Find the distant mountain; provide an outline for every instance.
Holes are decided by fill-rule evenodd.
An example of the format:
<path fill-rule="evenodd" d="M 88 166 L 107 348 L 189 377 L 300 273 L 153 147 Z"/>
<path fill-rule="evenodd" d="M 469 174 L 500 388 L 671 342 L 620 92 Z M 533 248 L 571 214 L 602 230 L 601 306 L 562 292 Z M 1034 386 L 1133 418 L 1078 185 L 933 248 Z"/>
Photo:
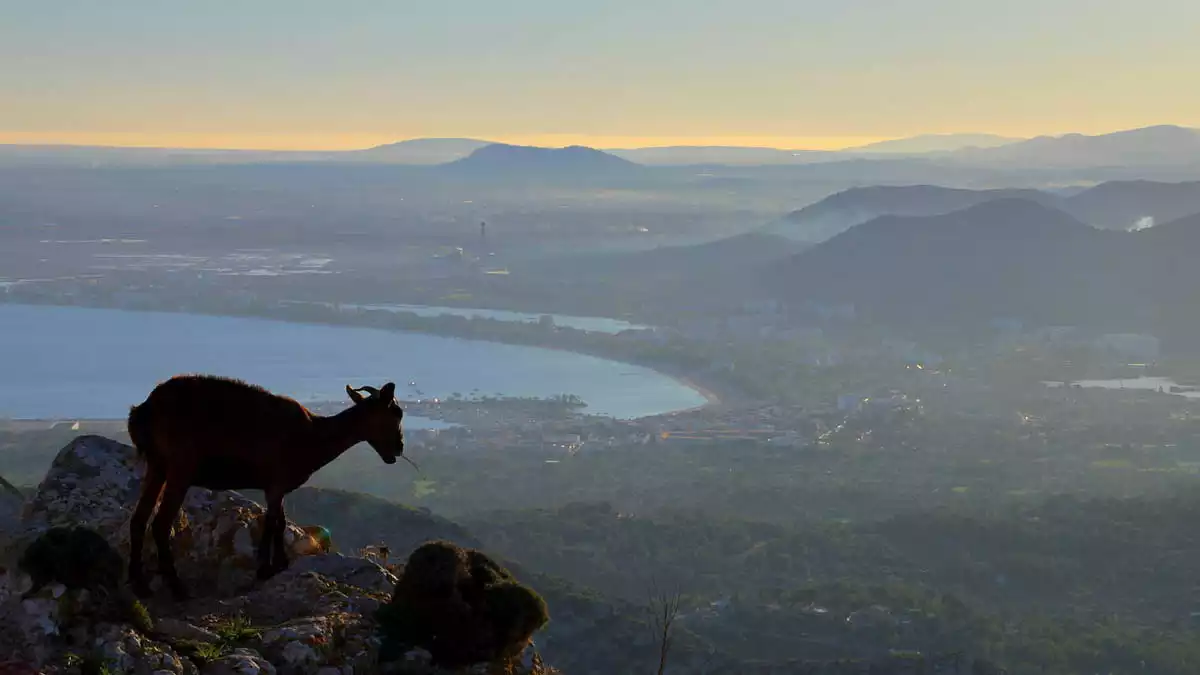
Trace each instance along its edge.
<path fill-rule="evenodd" d="M 0 145 L 0 165 L 107 166 L 204 164 L 241 164 L 315 162 L 370 163 L 421 165 L 441 164 L 465 157 L 478 148 L 488 145 L 490 141 L 470 139 L 431 139 L 408 140 L 361 150 L 327 151 L 244 150 L 53 145 Z"/>
<path fill-rule="evenodd" d="M 162 166 L 192 164 L 244 164 L 289 161 L 311 161 L 321 159 L 323 153 L 258 150 L 239 150 L 105 146 L 0 144 L 0 167 L 11 166 L 81 166 L 94 168 L 116 166 Z"/>
<path fill-rule="evenodd" d="M 965 134 L 929 134 L 878 142 L 857 147 L 844 149 L 842 153 L 917 154 L 954 151 L 972 147 L 983 148 L 997 147 L 1017 142 L 1023 139 L 989 134 Z"/>
<path fill-rule="evenodd" d="M 899 186 L 876 186 L 848 189 L 793 212 L 761 228 L 760 232 L 776 234 L 797 241 L 817 242 L 826 240 L 854 226 L 881 216 L 929 216 L 946 214 L 986 202 L 1006 198 L 1024 199 L 1063 211 L 1096 228 L 1125 230 L 1146 228 L 1200 212 L 1200 182 L 1170 182 L 1140 181 L 1110 181 L 1092 187 L 1058 191 L 1023 189 L 970 190 L 929 185 Z"/>
<path fill-rule="evenodd" d="M 604 152 L 583 146 L 570 146 L 562 148 L 551 148 L 497 144 L 482 146 L 464 158 L 442 165 L 444 169 L 460 174 L 489 175 L 536 174 L 549 176 L 624 175 L 642 168 L 637 164 Z"/>
<path fill-rule="evenodd" d="M 442 164 L 466 157 L 475 151 L 492 143 L 491 141 L 461 138 L 420 138 L 382 145 L 367 149 L 339 153 L 342 159 L 362 160 L 404 164 Z"/>
<path fill-rule="evenodd" d="M 1108 229 L 1124 229 L 1143 228 L 1179 219 L 1200 212 L 1200 182 L 1169 183 L 1146 181 L 1114 181 L 1104 183 L 1073 195 L 1066 200 L 1066 209 L 1078 218 L 1097 227 Z"/>
<path fill-rule="evenodd" d="M 1034 190 L 1011 189 L 979 190 L 958 189 L 929 185 L 877 186 L 854 188 L 835 194 L 814 204 L 788 214 L 778 221 L 763 228 L 762 232 L 780 235 L 796 241 L 817 242 L 826 240 L 854 226 L 885 215 L 910 216 L 928 216 L 949 213 L 989 201 L 1005 198 L 1019 198 L 1052 205 L 1058 202 L 1058 197 Z"/>
<path fill-rule="evenodd" d="M 1200 278 L 1192 273 L 1192 262 L 1200 249 L 1200 215 L 1136 232 L 1106 231 L 1089 226 L 1061 211 L 1029 200 L 999 199 L 948 214 L 923 217 L 885 216 L 855 227 L 823 243 L 771 267 L 765 276 L 777 296 L 789 302 L 853 303 L 862 317 L 909 328 L 981 326 L 994 317 L 1016 317 L 1037 325 L 1079 325 L 1117 332 L 1149 332 L 1186 345 L 1195 345 L 1200 335 Z"/>
<path fill-rule="evenodd" d="M 679 166 L 704 165 L 752 166 L 802 164 L 843 159 L 835 152 L 804 150 L 791 150 L 761 147 L 715 146 L 666 146 L 641 148 L 607 149 L 608 153 L 645 165 L 675 165 Z"/>
<path fill-rule="evenodd" d="M 1070 134 L 1055 137 L 1044 136 L 994 148 L 970 148 L 959 150 L 952 154 L 955 160 L 1034 168 L 1062 168 L 1171 165 L 1200 165 L 1200 131 L 1168 124 L 1093 136 Z"/>

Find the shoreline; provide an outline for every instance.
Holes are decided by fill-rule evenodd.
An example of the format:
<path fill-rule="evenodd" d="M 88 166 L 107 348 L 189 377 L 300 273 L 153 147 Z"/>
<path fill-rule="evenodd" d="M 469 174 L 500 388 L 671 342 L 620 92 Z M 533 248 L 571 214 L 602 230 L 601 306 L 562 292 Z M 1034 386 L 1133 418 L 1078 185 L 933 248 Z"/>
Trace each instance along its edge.
<path fill-rule="evenodd" d="M 10 304 L 31 306 L 74 307 L 88 309 L 179 314 L 242 319 L 247 318 L 301 325 L 314 325 L 339 326 L 434 336 L 446 339 L 483 342 L 557 351 L 609 361 L 646 369 L 668 378 L 700 395 L 706 401 L 701 404 L 677 410 L 631 418 L 640 419 L 694 412 L 710 407 L 722 405 L 728 399 L 737 397 L 731 393 L 723 396 L 716 393 L 710 383 L 701 383 L 698 374 L 681 372 L 673 368 L 625 360 L 593 351 L 582 351 L 559 345 L 532 344 L 524 341 L 493 340 L 477 337 L 469 337 L 436 331 L 398 329 L 345 322 L 299 321 L 271 316 L 216 313 L 218 312 L 163 309 L 135 309 L 98 305 L 81 305 L 53 303 L 29 303 L 19 302 Z M 24 422 L 109 421 L 105 420 L 84 420 L 80 418 L 64 417 L 49 420 L 22 418 L 2 418 L 12 422 Z"/>

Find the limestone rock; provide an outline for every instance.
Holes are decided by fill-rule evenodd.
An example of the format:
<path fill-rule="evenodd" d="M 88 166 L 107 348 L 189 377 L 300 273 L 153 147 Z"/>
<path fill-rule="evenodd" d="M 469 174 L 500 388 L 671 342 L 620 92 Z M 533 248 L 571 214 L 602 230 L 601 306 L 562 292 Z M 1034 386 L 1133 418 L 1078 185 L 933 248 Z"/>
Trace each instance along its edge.
<path fill-rule="evenodd" d="M 289 522 L 286 538 L 293 550 L 311 550 L 313 555 L 294 558 L 290 568 L 264 583 L 254 580 L 255 550 L 264 508 L 240 494 L 192 488 L 176 523 L 173 547 L 180 575 L 196 597 L 187 603 L 175 603 L 164 593 L 146 601 L 145 607 L 132 601 L 123 585 L 114 591 L 109 583 L 82 589 L 78 578 L 55 567 L 39 588 L 12 563 L 41 535 L 57 527 L 88 527 L 82 540 L 95 541 L 92 531 L 128 560 L 128 521 L 138 497 L 141 473 L 133 448 L 98 436 L 82 436 L 61 450 L 35 495 L 25 504 L 17 530 L 0 560 L 0 646 L 17 649 L 12 660 L 0 651 L 0 672 L 10 672 L 9 664 L 34 663 L 28 672 L 46 675 L 78 675 L 81 658 L 108 668 L 109 672 L 142 675 L 345 675 L 379 672 L 442 675 L 429 651 L 411 650 L 423 658 L 386 664 L 379 662 L 383 642 L 376 612 L 405 581 L 374 561 L 330 553 L 303 543 L 310 535 Z M 475 552 L 462 552 L 477 581 L 495 581 L 505 588 L 493 598 L 515 612 L 522 604 L 506 594 L 511 579 Z M 507 654 L 513 675 L 551 672 L 522 666 L 516 654 L 529 639 L 518 635 Z M 529 621 L 488 623 L 492 636 L 527 630 Z M 411 589 L 422 585 L 419 564 L 406 585 Z M 152 543 L 147 540 L 147 570 L 155 569 Z M 465 672 L 487 670 L 487 665 L 464 664 Z M 424 609 L 436 611 L 437 598 L 429 597 Z"/>
<path fill-rule="evenodd" d="M 377 592 L 391 592 L 398 579 L 389 570 L 370 560 L 349 557 L 336 553 L 328 553 L 304 557 L 296 560 L 288 571 L 292 573 L 314 572 L 335 581 Z"/>
<path fill-rule="evenodd" d="M 142 470 L 133 447 L 99 436 L 81 436 L 59 452 L 33 498 L 24 506 L 18 536 L 26 545 L 39 534 L 55 526 L 84 525 L 98 532 L 127 558 L 129 550 L 129 521 L 139 496 Z M 173 543 L 177 567 L 189 587 L 200 583 L 209 592 L 230 594 L 253 582 L 257 561 L 255 553 L 265 508 L 236 492 L 219 492 L 192 487 L 175 524 Z M 284 539 L 290 547 L 308 535 L 289 521 Z M 148 570 L 156 567 L 154 544 L 148 539 L 143 551 Z"/>

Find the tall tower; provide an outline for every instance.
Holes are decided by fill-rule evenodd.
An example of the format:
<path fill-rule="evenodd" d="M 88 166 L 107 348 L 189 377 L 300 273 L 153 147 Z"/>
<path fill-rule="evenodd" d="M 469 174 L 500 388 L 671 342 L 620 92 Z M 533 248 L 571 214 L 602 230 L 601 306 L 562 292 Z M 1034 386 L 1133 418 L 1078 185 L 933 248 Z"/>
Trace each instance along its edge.
<path fill-rule="evenodd" d="M 486 257 L 488 253 L 487 247 L 486 226 L 486 222 L 480 222 L 480 257 Z"/>

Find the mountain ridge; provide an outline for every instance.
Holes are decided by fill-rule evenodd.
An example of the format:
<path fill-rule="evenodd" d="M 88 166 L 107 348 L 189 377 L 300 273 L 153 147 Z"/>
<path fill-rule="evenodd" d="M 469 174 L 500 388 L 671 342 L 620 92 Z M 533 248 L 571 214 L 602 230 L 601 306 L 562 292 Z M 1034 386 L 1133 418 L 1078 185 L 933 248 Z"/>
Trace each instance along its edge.
<path fill-rule="evenodd" d="M 1035 325 L 1078 325 L 1108 332 L 1147 332 L 1181 342 L 1194 339 L 1200 332 L 1194 309 L 1200 286 L 1190 273 L 1190 261 L 1200 244 L 1200 214 L 1139 231 L 1102 230 L 1088 225 L 1064 211 L 1029 200 L 1001 199 L 947 214 L 931 216 L 882 216 L 857 226 L 765 270 L 764 278 L 773 295 L 788 303 L 851 303 L 864 319 L 920 332 L 928 325 L 979 328 L 995 317 L 1015 317 Z"/>
<path fill-rule="evenodd" d="M 1133 180 L 1129 181 L 1109 181 L 1066 194 L 1061 194 L 1028 188 L 970 189 L 928 185 L 885 185 L 850 188 L 791 212 L 779 219 L 761 227 L 758 231 L 784 236 L 795 241 L 812 242 L 825 240 L 849 228 L 886 215 L 930 216 L 944 214 L 996 199 L 1012 197 L 1028 199 L 1066 212 L 1078 219 L 1100 229 L 1125 230 L 1142 228 L 1179 219 L 1200 211 L 1200 181 L 1170 182 Z"/>

